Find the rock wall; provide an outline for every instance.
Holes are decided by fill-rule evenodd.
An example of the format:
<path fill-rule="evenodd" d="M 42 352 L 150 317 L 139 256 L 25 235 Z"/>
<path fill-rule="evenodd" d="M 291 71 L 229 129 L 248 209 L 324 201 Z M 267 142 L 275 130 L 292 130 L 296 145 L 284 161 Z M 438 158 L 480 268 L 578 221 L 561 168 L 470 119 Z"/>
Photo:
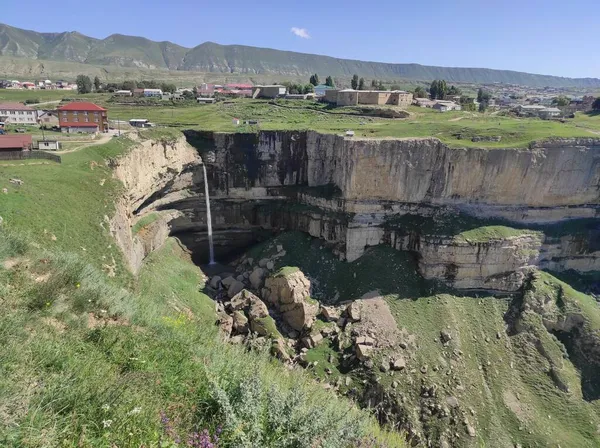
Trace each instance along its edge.
<path fill-rule="evenodd" d="M 110 228 L 114 238 L 123 252 L 132 272 L 137 273 L 141 266 L 143 259 L 152 251 L 160 247 L 169 235 L 170 231 L 169 223 L 179 214 L 171 209 L 161 213 L 158 218 L 137 235 L 133 235 L 132 228 L 135 223 L 144 216 L 142 209 L 147 202 L 168 192 L 184 191 L 193 185 L 193 176 L 190 169 L 200 164 L 201 160 L 196 150 L 182 137 L 173 142 L 158 142 L 149 140 L 139 141 L 123 156 L 110 162 L 114 175 L 123 185 L 122 195 L 117 199 L 115 214 L 110 220 Z"/>
<path fill-rule="evenodd" d="M 474 148 L 452 149 L 434 138 L 418 139 L 358 139 L 308 132 L 307 139 L 309 186 L 333 183 L 340 188 L 344 199 L 359 200 L 379 200 L 412 203 L 430 203 L 444 205 L 469 204 L 486 204 L 492 206 L 553 207 L 598 205 L 600 201 L 600 139 L 566 139 L 537 142 L 526 149 L 490 149 Z"/>

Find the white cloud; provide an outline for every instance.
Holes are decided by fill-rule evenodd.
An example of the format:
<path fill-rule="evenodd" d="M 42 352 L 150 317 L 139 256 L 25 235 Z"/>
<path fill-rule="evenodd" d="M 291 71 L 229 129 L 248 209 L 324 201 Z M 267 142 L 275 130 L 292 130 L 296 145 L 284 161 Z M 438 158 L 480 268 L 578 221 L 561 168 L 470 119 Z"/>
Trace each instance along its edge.
<path fill-rule="evenodd" d="M 311 35 L 310 37 L 309 31 L 304 28 L 292 27 L 290 31 L 297 36 L 304 39 L 310 39 Z"/>

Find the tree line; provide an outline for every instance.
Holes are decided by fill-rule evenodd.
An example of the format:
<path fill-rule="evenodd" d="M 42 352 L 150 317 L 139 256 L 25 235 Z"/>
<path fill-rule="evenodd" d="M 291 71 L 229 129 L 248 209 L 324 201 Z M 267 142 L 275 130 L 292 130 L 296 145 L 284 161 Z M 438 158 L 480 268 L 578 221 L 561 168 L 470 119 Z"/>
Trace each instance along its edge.
<path fill-rule="evenodd" d="M 127 80 L 120 83 L 110 83 L 102 84 L 98 76 L 94 77 L 93 82 L 90 77 L 86 75 L 79 75 L 76 79 L 78 93 L 83 94 L 94 92 L 102 93 L 107 92 L 112 93 L 119 90 L 128 90 L 132 91 L 137 88 L 146 89 L 160 89 L 166 93 L 174 93 L 177 89 L 176 85 L 172 83 L 160 82 L 152 80 L 144 80 L 140 81 L 132 80 Z"/>

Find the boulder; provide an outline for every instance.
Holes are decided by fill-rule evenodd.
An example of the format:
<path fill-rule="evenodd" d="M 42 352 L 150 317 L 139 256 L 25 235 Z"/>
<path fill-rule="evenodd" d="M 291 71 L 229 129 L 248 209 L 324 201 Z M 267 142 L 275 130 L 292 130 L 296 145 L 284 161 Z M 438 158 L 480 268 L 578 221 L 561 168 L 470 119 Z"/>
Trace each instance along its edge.
<path fill-rule="evenodd" d="M 264 258 L 258 261 L 260 262 L 258 263 L 259 267 L 264 268 L 266 267 L 269 260 L 268 258 Z"/>
<path fill-rule="evenodd" d="M 442 330 L 440 333 L 440 338 L 442 342 L 443 343 L 447 343 L 452 340 L 452 335 L 449 331 L 445 330 Z"/>
<path fill-rule="evenodd" d="M 254 332 L 261 336 L 269 337 L 275 339 L 282 337 L 277 328 L 274 319 L 269 316 L 264 317 L 256 319 L 250 321 L 250 329 Z"/>
<path fill-rule="evenodd" d="M 346 313 L 347 319 L 351 321 L 356 322 L 361 320 L 361 302 L 359 301 L 355 301 L 351 303 L 350 303 L 346 309 Z"/>
<path fill-rule="evenodd" d="M 459 406 L 459 403 L 457 398 L 453 396 L 448 396 L 446 400 L 448 405 L 452 408 L 455 408 Z"/>
<path fill-rule="evenodd" d="M 228 295 L 230 298 L 234 298 L 233 297 L 244 289 L 244 285 L 241 281 L 235 280 L 231 283 L 231 284 L 228 289 Z"/>
<path fill-rule="evenodd" d="M 277 252 L 282 252 L 284 248 L 283 247 L 282 245 L 277 245 L 276 248 Z"/>
<path fill-rule="evenodd" d="M 268 309 L 264 302 L 257 297 L 255 296 L 251 301 L 249 311 L 249 316 L 250 320 L 260 319 L 268 316 L 269 314 Z"/>
<path fill-rule="evenodd" d="M 368 336 L 358 336 L 355 341 L 357 345 L 365 345 L 372 346 L 375 344 L 375 340 L 372 338 Z"/>
<path fill-rule="evenodd" d="M 220 276 L 216 275 L 217 276 L 214 276 L 210 279 L 209 286 L 214 289 L 219 289 L 221 283 L 221 279 L 222 280 Z"/>
<path fill-rule="evenodd" d="M 392 370 L 396 371 L 400 371 L 405 369 L 406 367 L 406 362 L 404 358 L 402 357 L 398 357 L 390 362 L 390 366 Z"/>
<path fill-rule="evenodd" d="M 269 270 L 273 270 L 274 268 L 274 262 L 272 261 L 268 261 L 266 265 L 266 268 Z"/>
<path fill-rule="evenodd" d="M 248 319 L 243 312 L 237 310 L 232 314 L 233 322 L 233 329 L 236 333 L 241 334 L 246 334 L 248 331 Z"/>
<path fill-rule="evenodd" d="M 373 348 L 372 346 L 362 345 L 356 345 L 355 348 L 356 355 L 359 360 L 364 361 L 368 359 L 371 355 Z"/>
<path fill-rule="evenodd" d="M 316 318 L 318 307 L 316 303 L 310 299 L 310 282 L 300 270 L 292 268 L 285 268 L 266 279 L 263 294 L 264 298 L 282 313 L 282 319 L 295 330 L 300 331 L 311 327 Z"/>
<path fill-rule="evenodd" d="M 221 311 L 218 316 L 217 324 L 224 336 L 228 337 L 231 335 L 233 327 L 233 317 Z"/>
<path fill-rule="evenodd" d="M 237 276 L 236 279 L 237 281 L 242 282 L 243 282 L 245 278 L 243 274 L 241 274 Z"/>
<path fill-rule="evenodd" d="M 306 302 L 302 302 L 300 303 L 293 303 L 280 306 L 279 309 L 281 311 L 283 320 L 291 327 L 295 330 L 300 331 L 306 328 L 307 329 L 311 328 L 316 319 L 317 307 Z"/>
<path fill-rule="evenodd" d="M 250 275 L 249 279 L 251 284 L 254 289 L 259 290 L 262 286 L 264 282 L 264 279 L 266 272 L 263 268 L 258 267 L 254 269 Z"/>
<path fill-rule="evenodd" d="M 221 284 L 222 284 L 224 288 L 228 288 L 232 285 L 231 284 L 235 282 L 236 280 L 233 276 L 229 275 L 221 280 Z"/>
<path fill-rule="evenodd" d="M 256 295 L 245 289 L 243 289 L 234 296 L 232 298 L 230 302 L 230 307 L 234 310 L 243 310 L 248 309 L 253 300 L 260 300 Z"/>
<path fill-rule="evenodd" d="M 237 336 L 232 336 L 229 340 L 230 343 L 237 344 L 242 344 L 244 341 L 244 336 L 242 335 L 235 335 Z"/>
<path fill-rule="evenodd" d="M 339 309 L 334 307 L 321 306 L 320 311 L 320 313 L 323 317 L 325 321 L 332 322 L 337 322 L 340 318 L 341 314 Z"/>
<path fill-rule="evenodd" d="M 302 339 L 303 344 L 307 347 L 309 348 L 313 348 L 317 346 L 323 339 L 323 336 L 319 333 L 314 333 Z"/>

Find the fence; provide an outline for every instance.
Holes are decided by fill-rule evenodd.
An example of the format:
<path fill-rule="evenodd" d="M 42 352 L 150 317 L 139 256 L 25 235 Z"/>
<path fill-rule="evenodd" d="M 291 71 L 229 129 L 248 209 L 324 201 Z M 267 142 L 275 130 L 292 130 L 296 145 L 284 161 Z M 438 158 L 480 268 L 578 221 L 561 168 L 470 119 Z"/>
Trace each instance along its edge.
<path fill-rule="evenodd" d="M 58 163 L 61 163 L 61 156 L 53 154 L 43 151 L 35 150 L 29 151 L 0 151 L 0 160 L 14 160 L 37 159 L 42 159 L 51 160 Z"/>

